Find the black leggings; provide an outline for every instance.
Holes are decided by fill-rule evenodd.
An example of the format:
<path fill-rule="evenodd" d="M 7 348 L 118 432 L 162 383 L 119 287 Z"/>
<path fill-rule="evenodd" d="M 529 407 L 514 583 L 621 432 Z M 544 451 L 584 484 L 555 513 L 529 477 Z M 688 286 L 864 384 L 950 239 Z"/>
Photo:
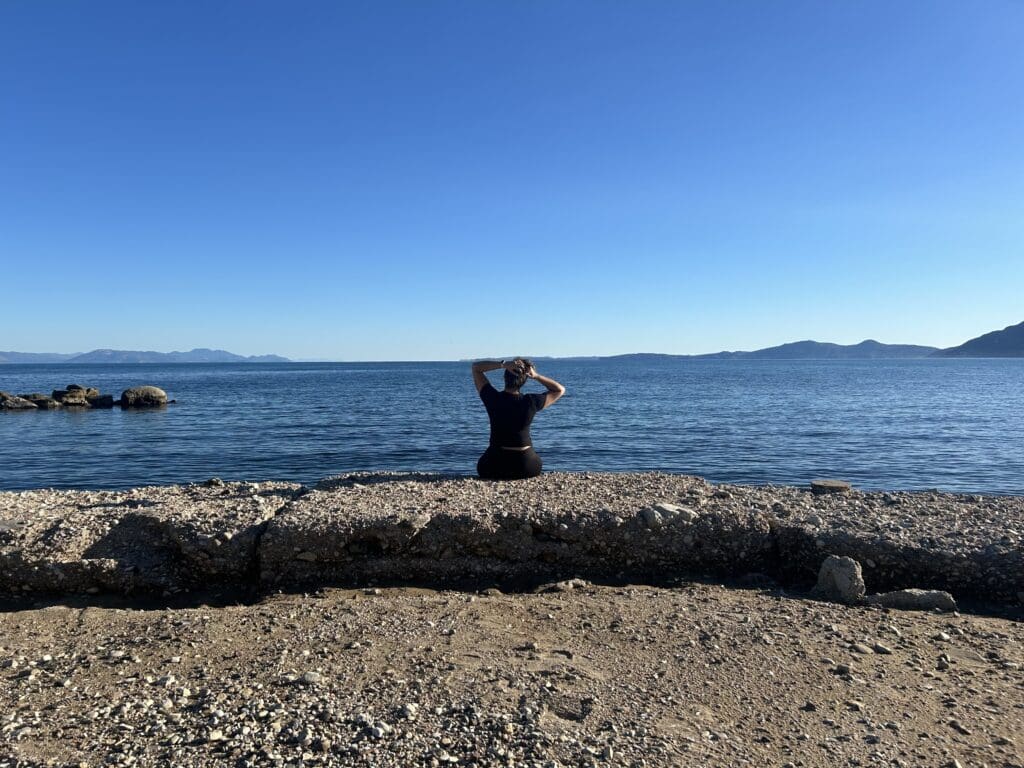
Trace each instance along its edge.
<path fill-rule="evenodd" d="M 480 478 L 494 480 L 506 480 L 530 478 L 540 475 L 542 470 L 542 462 L 540 457 L 531 447 L 524 451 L 508 450 L 490 446 L 478 460 L 477 471 Z"/>

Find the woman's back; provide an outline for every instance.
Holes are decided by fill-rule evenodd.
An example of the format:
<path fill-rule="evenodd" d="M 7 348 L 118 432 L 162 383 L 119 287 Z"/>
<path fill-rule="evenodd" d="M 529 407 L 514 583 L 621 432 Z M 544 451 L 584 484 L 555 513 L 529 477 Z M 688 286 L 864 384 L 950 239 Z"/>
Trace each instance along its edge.
<path fill-rule="evenodd" d="M 542 470 L 542 461 L 532 447 L 530 426 L 536 412 L 557 401 L 565 392 L 564 387 L 553 380 L 539 375 L 529 360 L 518 358 L 512 361 L 479 361 L 472 364 L 473 378 L 482 401 L 487 411 L 490 423 L 490 439 L 488 447 L 477 463 L 478 474 L 481 478 L 511 480 L 538 476 Z M 505 390 L 499 393 L 488 381 L 485 372 L 504 368 Z M 545 386 L 546 392 L 542 394 L 522 394 L 519 390 L 528 379 L 534 379 Z"/>
<path fill-rule="evenodd" d="M 546 395 L 499 392 L 488 383 L 480 390 L 480 396 L 486 408 L 490 422 L 490 445 L 498 447 L 508 447 L 517 448 L 531 445 L 530 426 L 536 413 L 544 407 Z"/>

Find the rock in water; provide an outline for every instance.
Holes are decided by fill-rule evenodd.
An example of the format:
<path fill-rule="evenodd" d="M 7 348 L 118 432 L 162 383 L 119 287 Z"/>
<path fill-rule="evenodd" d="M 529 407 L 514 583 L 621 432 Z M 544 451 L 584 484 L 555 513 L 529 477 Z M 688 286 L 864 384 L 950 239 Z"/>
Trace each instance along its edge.
<path fill-rule="evenodd" d="M 849 493 L 852 488 L 849 482 L 839 480 L 823 479 L 816 479 L 811 481 L 810 486 L 812 492 L 818 495 L 842 493 Z"/>
<path fill-rule="evenodd" d="M 41 393 L 27 393 L 18 396 L 34 403 L 38 409 L 55 409 L 60 407 L 60 403 L 51 397 Z"/>
<path fill-rule="evenodd" d="M 77 389 L 54 390 L 51 397 L 65 407 L 89 407 L 84 388 L 75 388 Z"/>
<path fill-rule="evenodd" d="M 852 605 L 863 601 L 866 590 L 861 567 L 857 561 L 849 557 L 830 555 L 823 563 L 819 571 L 818 580 L 812 593 L 823 599 Z"/>
<path fill-rule="evenodd" d="M 166 405 L 168 401 L 167 395 L 165 391 L 155 386 L 141 386 L 128 389 L 123 391 L 120 402 L 121 408 L 136 408 L 159 407 Z"/>
<path fill-rule="evenodd" d="M 937 590 L 909 589 L 895 591 L 867 596 L 867 602 L 889 608 L 901 610 L 920 610 L 927 611 L 935 609 L 950 612 L 957 611 L 957 604 L 949 592 Z"/>
<path fill-rule="evenodd" d="M 92 408 L 113 408 L 114 404 L 114 400 L 112 395 L 97 395 L 88 397 L 87 400 L 89 404 Z"/>
<path fill-rule="evenodd" d="M 36 404 L 24 398 L 3 392 L 0 392 L 0 410 L 31 410 L 37 408 Z"/>

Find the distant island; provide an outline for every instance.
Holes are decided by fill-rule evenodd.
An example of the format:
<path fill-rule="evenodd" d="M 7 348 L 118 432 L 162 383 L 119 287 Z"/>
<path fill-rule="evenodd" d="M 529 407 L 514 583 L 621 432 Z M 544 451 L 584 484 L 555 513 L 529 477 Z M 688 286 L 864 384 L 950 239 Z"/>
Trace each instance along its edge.
<path fill-rule="evenodd" d="M 925 358 L 940 350 L 934 347 L 911 345 L 895 345 L 885 344 L 872 340 L 866 340 L 854 345 L 843 345 L 805 340 L 753 351 L 731 351 L 694 355 L 663 355 L 646 353 L 617 355 L 607 359 L 670 358 L 699 359 L 775 359 L 782 360 L 805 359 L 890 359 Z"/>
<path fill-rule="evenodd" d="M 935 355 L 945 357 L 1024 357 L 1024 321 L 1016 325 L 1010 326 L 1000 331 L 994 331 L 970 340 L 959 346 L 938 351 Z"/>
<path fill-rule="evenodd" d="M 783 360 L 808 359 L 908 359 L 938 357 L 1024 357 L 1024 322 L 998 331 L 988 333 L 955 347 L 943 349 L 927 346 L 900 344 L 884 344 L 870 339 L 851 345 L 843 345 L 804 340 L 752 351 L 723 352 L 693 355 L 680 355 L 649 353 L 637 353 L 612 356 L 606 359 L 652 360 L 661 359 L 770 359 Z"/>
<path fill-rule="evenodd" d="M 870 339 L 850 345 L 803 340 L 752 351 L 727 351 L 703 354 L 632 353 L 608 356 L 537 357 L 536 360 L 623 360 L 646 361 L 665 359 L 707 360 L 712 359 L 820 360 L 889 359 L 919 359 L 939 357 L 975 358 L 992 357 L 1024 357 L 1024 322 L 974 338 L 958 346 L 944 349 L 928 346 L 905 344 L 886 344 Z M 294 361 L 278 355 L 243 356 L 220 350 L 200 348 L 185 352 L 166 352 L 97 349 L 90 352 L 69 354 L 47 353 L 0 352 L 0 364 L 56 364 L 211 363 L 286 363 Z"/>
<path fill-rule="evenodd" d="M 199 348 L 184 352 L 166 352 L 99 349 L 84 353 L 65 354 L 55 353 L 40 353 L 0 352 L 0 364 L 129 364 L 152 363 L 288 363 L 289 359 L 275 355 L 242 356 L 222 350 Z"/>

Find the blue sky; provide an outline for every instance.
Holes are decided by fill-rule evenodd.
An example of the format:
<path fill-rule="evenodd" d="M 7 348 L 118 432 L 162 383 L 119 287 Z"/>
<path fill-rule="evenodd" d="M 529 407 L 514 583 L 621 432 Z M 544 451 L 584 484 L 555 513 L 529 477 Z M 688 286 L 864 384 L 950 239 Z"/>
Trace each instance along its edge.
<path fill-rule="evenodd" d="M 755 348 L 804 338 L 849 343 L 865 338 L 946 346 L 1024 320 L 1024 62 L 1020 50 L 1024 2 L 564 2 L 557 0 L 430 2 L 25 2 L 0 4 L 0 349 L 68 352 L 104 347 L 168 350 L 210 345 L 241 352 L 343 360 L 452 359 L 519 352 L 539 356 L 653 351 L 683 353 Z"/>

